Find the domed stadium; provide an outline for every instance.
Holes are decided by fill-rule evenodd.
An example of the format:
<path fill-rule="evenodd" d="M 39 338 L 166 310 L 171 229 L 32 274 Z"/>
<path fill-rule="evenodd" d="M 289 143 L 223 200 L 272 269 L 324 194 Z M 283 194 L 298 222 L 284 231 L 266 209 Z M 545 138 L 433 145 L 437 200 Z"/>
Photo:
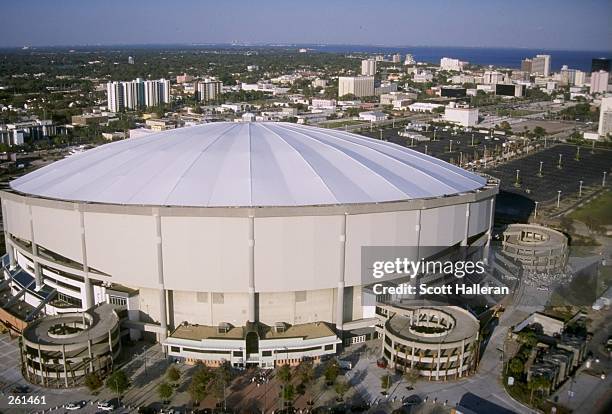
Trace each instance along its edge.
<path fill-rule="evenodd" d="M 345 132 L 287 123 L 255 122 L 219 122 L 160 132 L 107 144 L 63 159 L 14 180 L 1 194 L 7 254 L 3 262 L 5 285 L 10 286 L 10 294 L 22 296 L 33 309 L 21 323 L 37 318 L 42 308 L 47 315 L 86 310 L 107 302 L 128 312 L 121 329 L 133 338 L 151 335 L 168 347 L 169 355 L 213 365 L 226 360 L 237 366 L 269 367 L 335 353 L 339 343 L 361 335 L 351 333 L 376 324 L 375 307 L 362 302 L 361 253 L 362 246 L 446 246 L 482 244 L 490 235 L 497 184 L 486 178 L 402 146 Z M 1 319 L 14 317 L 9 307 L 3 306 Z"/>

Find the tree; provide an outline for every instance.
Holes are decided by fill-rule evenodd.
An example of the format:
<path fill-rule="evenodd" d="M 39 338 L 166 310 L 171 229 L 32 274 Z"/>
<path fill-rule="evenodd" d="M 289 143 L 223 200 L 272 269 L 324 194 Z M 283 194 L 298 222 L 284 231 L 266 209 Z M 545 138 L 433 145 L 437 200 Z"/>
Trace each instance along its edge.
<path fill-rule="evenodd" d="M 500 129 L 501 129 L 507 132 L 510 132 L 512 128 L 511 127 L 510 123 L 507 121 L 502 121 L 500 124 Z"/>
<path fill-rule="evenodd" d="M 180 370 L 174 365 L 172 365 L 167 369 L 166 374 L 167 379 L 171 382 L 175 382 L 179 381 L 181 374 Z"/>
<path fill-rule="evenodd" d="M 538 391 L 545 390 L 549 389 L 550 385 L 550 381 L 547 377 L 541 376 L 532 377 L 528 383 L 528 387 L 531 391 L 530 400 L 530 404 L 533 404 L 533 399 L 534 391 Z"/>
<path fill-rule="evenodd" d="M 386 394 L 391 385 L 391 377 L 389 374 L 385 374 L 380 377 L 381 385 L 381 387 L 383 391 L 383 394 Z"/>
<path fill-rule="evenodd" d="M 90 373 L 85 376 L 84 382 L 86 387 L 92 392 L 93 392 L 98 389 L 103 385 L 103 383 L 99 377 L 94 373 Z"/>
<path fill-rule="evenodd" d="M 161 382 L 158 387 L 157 390 L 158 395 L 162 401 L 167 401 L 171 398 L 173 393 L 173 389 L 171 385 L 166 382 Z"/>
<path fill-rule="evenodd" d="M 542 136 L 546 135 L 546 131 L 543 127 L 539 126 L 536 126 L 533 131 L 534 135 L 537 137 L 542 137 Z"/>
<path fill-rule="evenodd" d="M 282 383 L 287 384 L 291 381 L 291 370 L 289 366 L 285 364 L 280 367 L 277 374 L 279 379 Z"/>
<path fill-rule="evenodd" d="M 514 357 L 510 360 L 509 364 L 509 368 L 512 373 L 516 375 L 520 375 L 523 373 L 524 367 L 523 361 L 519 358 Z"/>
<path fill-rule="evenodd" d="M 287 384 L 283 386 L 282 391 L 282 396 L 283 400 L 288 402 L 292 402 L 295 396 L 295 390 L 293 384 Z"/>
<path fill-rule="evenodd" d="M 329 384 L 333 383 L 339 374 L 340 373 L 340 369 L 337 360 L 333 360 L 329 362 L 325 368 L 324 372 L 324 376 L 327 383 Z"/>
<path fill-rule="evenodd" d="M 419 370 L 415 368 L 409 368 L 404 372 L 403 377 L 404 379 L 408 384 L 411 388 L 417 382 L 420 376 Z"/>
<path fill-rule="evenodd" d="M 193 402 L 197 404 L 205 398 L 207 394 L 207 387 L 212 377 L 210 370 L 205 366 L 201 366 L 193 375 L 190 383 L 188 389 L 189 394 Z"/>
<path fill-rule="evenodd" d="M 337 380 L 334 386 L 334 389 L 339 398 L 339 400 L 343 400 L 344 399 L 344 395 L 348 392 L 349 388 L 349 386 L 346 381 L 342 380 Z"/>
<path fill-rule="evenodd" d="M 129 380 L 125 372 L 120 370 L 114 372 L 106 379 L 106 386 L 112 391 L 119 396 L 125 392 L 129 386 Z"/>

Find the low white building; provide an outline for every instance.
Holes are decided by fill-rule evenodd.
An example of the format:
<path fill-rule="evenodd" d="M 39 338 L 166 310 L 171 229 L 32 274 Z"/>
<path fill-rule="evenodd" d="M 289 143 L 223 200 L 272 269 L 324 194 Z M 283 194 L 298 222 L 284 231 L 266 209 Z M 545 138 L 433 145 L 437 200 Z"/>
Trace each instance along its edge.
<path fill-rule="evenodd" d="M 470 127 L 475 126 L 478 122 L 478 108 L 461 107 L 457 107 L 453 101 L 445 109 L 444 116 L 444 120 L 448 122 L 455 123 L 462 126 L 466 127 Z"/>
<path fill-rule="evenodd" d="M 335 110 L 337 105 L 335 99 L 316 99 L 316 98 L 311 100 L 311 107 L 314 109 L 331 109 Z"/>
<path fill-rule="evenodd" d="M 387 115 L 383 112 L 377 111 L 371 111 L 369 112 L 361 112 L 359 115 L 359 119 L 364 121 L 375 122 L 381 121 L 387 119 Z"/>
<path fill-rule="evenodd" d="M 436 108 L 443 107 L 444 105 L 432 103 L 418 102 L 417 102 L 408 106 L 408 110 L 415 112 L 433 112 Z"/>

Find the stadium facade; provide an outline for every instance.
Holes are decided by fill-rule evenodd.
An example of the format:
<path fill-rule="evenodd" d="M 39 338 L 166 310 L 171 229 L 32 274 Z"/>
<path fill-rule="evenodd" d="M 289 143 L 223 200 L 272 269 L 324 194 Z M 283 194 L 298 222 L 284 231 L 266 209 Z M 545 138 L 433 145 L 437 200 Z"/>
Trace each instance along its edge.
<path fill-rule="evenodd" d="M 254 365 L 267 367 L 335 353 L 339 344 L 359 329 L 376 324 L 375 307 L 362 302 L 361 246 L 455 246 L 482 245 L 489 242 L 498 183 L 402 146 L 345 132 L 284 123 L 230 123 L 220 122 L 163 132 L 104 145 L 54 163 L 12 181 L 9 188 L 1 193 L 7 255 L 4 260 L 2 289 L 11 289 L 0 314 L 15 317 L 14 302 L 26 303 L 31 309 L 21 318 L 26 324 L 44 315 L 83 311 L 107 303 L 126 311 L 120 326 L 134 338 L 151 334 L 166 345 L 170 355 L 214 364 L 227 359 L 237 366 Z"/>

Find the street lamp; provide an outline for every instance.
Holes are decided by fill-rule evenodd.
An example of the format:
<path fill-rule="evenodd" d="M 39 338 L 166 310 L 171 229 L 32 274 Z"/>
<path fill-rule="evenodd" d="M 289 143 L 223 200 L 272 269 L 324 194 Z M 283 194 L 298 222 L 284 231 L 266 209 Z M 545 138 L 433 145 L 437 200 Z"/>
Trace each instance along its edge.
<path fill-rule="evenodd" d="M 538 201 L 535 201 L 534 217 L 535 220 L 537 217 L 537 211 L 539 203 Z"/>
<path fill-rule="evenodd" d="M 561 190 L 558 190 L 557 202 L 556 207 L 559 208 L 560 208 L 560 204 Z"/>
<path fill-rule="evenodd" d="M 557 166 L 560 170 L 562 167 L 562 154 L 559 154 L 558 166 Z"/>
<path fill-rule="evenodd" d="M 583 180 L 580 180 L 579 183 L 579 196 L 581 199 L 582 195 L 582 192 Z"/>
<path fill-rule="evenodd" d="M 602 187 L 605 187 L 606 179 L 607 172 L 605 171 L 603 172 Z"/>
<path fill-rule="evenodd" d="M 538 176 L 542 177 L 543 173 L 542 175 L 543 161 L 540 161 L 540 164 Z"/>

